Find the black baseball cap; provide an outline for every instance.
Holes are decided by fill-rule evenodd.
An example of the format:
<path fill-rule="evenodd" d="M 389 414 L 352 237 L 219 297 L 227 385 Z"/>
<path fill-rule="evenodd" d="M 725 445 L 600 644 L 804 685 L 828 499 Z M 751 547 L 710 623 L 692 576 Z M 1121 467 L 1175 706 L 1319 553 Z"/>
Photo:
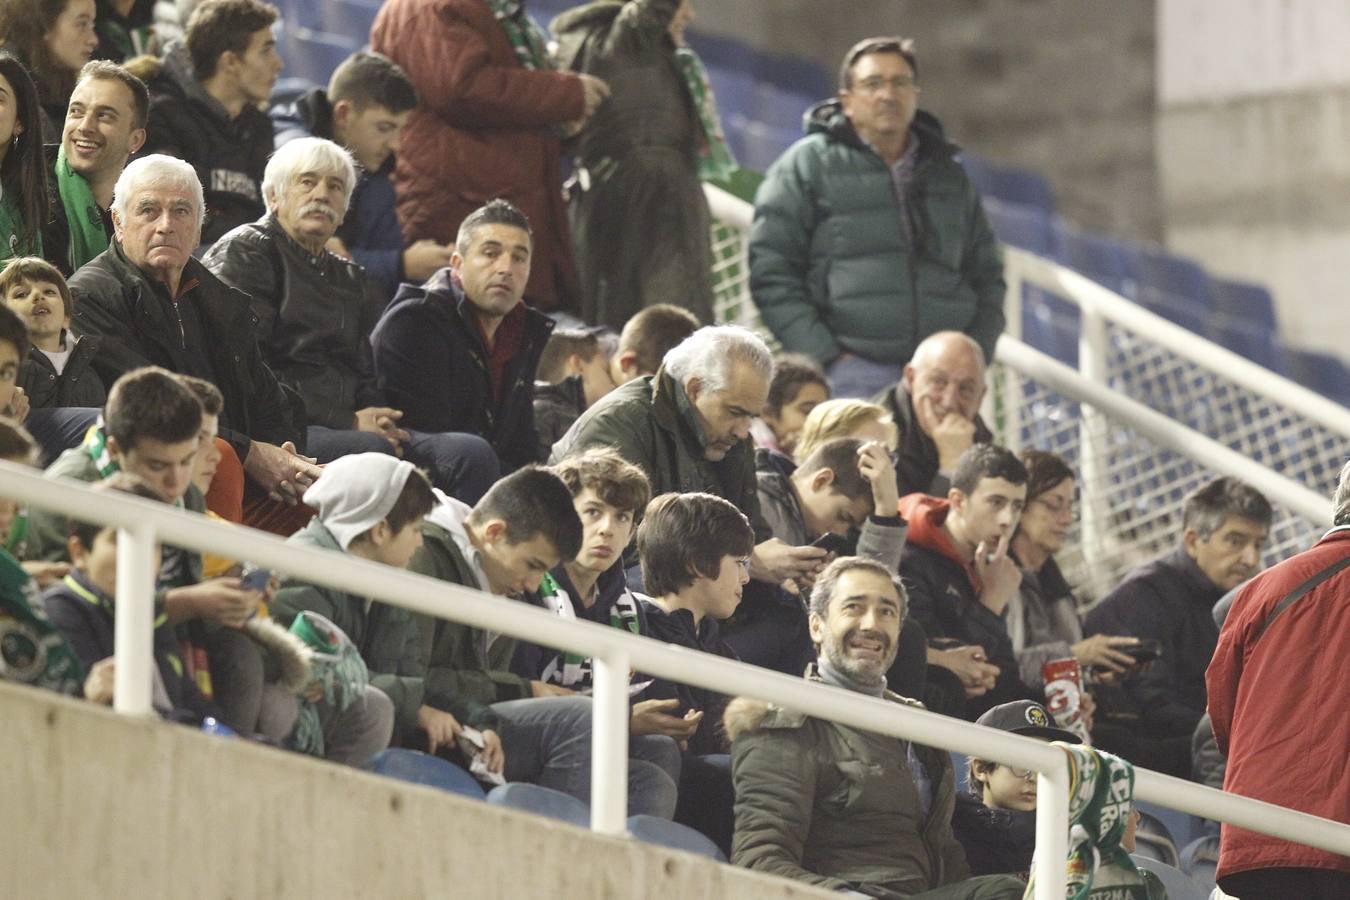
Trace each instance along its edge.
<path fill-rule="evenodd" d="M 978 718 L 976 724 L 1027 736 L 1076 744 L 1082 743 L 1081 739 L 1071 732 L 1053 726 L 1053 720 L 1043 705 L 1033 701 L 1023 700 L 1008 703 L 993 707 Z"/>

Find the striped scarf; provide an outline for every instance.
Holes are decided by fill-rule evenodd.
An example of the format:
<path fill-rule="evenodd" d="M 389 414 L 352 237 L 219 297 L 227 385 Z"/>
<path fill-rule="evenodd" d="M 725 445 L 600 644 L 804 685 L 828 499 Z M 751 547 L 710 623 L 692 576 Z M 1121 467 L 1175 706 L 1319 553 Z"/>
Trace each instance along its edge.
<path fill-rule="evenodd" d="M 290 743 L 295 750 L 315 756 L 324 756 L 325 743 L 318 707 L 321 702 L 342 711 L 362 695 L 369 682 L 369 672 L 359 651 L 344 632 L 327 618 L 313 611 L 301 611 L 294 620 L 289 631 L 302 640 L 310 650 L 311 685 L 316 684 L 322 689 L 322 697 L 317 703 L 301 696 L 299 717 Z"/>
<path fill-rule="evenodd" d="M 548 70 L 554 68 L 547 49 L 548 37 L 524 11 L 523 0 L 487 0 L 488 5 L 510 42 L 517 58 L 523 68 L 533 70 Z"/>
<path fill-rule="evenodd" d="M 711 85 L 704 65 L 696 53 L 688 47 L 678 47 L 675 57 L 698 115 L 704 138 L 699 147 L 698 172 L 702 180 L 728 180 L 739 167 L 735 157 L 726 140 Z"/>
<path fill-rule="evenodd" d="M 540 677 L 541 681 L 575 690 L 592 688 L 593 684 L 593 663 L 590 657 L 564 651 L 560 652 L 547 663 Z M 539 590 L 540 597 L 545 607 L 564 619 L 576 619 L 576 613 L 570 596 L 551 572 L 544 575 Z M 637 600 L 626 587 L 610 610 L 609 621 L 610 627 L 626 630 L 635 635 L 640 634 Z"/>

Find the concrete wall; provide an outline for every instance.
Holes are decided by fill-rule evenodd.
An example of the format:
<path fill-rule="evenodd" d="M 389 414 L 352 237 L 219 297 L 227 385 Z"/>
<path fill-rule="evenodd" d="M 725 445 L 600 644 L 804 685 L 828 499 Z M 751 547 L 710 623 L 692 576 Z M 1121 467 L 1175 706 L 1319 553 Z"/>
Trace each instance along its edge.
<path fill-rule="evenodd" d="M 917 0 L 696 0 L 698 29 L 742 40 L 758 49 L 803 56 L 835 70 L 847 49 L 860 38 L 877 34 L 902 34 L 916 39 L 921 72 L 922 104 L 942 119 L 953 141 L 1000 164 L 1013 164 L 1042 173 L 1050 180 L 1061 211 L 1078 224 L 1130 239 L 1156 240 L 1162 237 L 1153 127 L 1155 103 L 1154 6 L 1153 0 L 946 0 L 940 3 Z"/>
<path fill-rule="evenodd" d="M 251 744 L 214 738 L 185 727 L 127 719 L 87 704 L 0 683 L 0 793 L 5 803 L 3 897 L 389 898 L 456 897 L 509 900 L 540 897 L 607 898 L 671 897 L 786 900 L 834 894 L 624 839 L 598 838 L 585 830 Z"/>
<path fill-rule="evenodd" d="M 1319 0 L 1159 0 L 1159 105 L 1158 146 L 1168 247 L 1197 257 L 1213 272 L 1267 283 L 1274 290 L 1281 331 L 1293 343 L 1339 353 L 1350 330 L 1350 305 L 1343 302 L 1350 276 L 1350 83 L 1350 5 Z"/>

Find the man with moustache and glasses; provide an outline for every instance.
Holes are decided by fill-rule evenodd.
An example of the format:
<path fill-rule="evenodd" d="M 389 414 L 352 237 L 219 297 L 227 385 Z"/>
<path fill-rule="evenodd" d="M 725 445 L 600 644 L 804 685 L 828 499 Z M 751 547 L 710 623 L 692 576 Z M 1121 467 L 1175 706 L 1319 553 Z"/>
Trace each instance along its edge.
<path fill-rule="evenodd" d="M 732 746 L 732 771 L 735 790 L 735 830 L 731 860 L 735 864 L 859 896 L 895 898 L 1021 898 L 1024 885 L 1011 875 L 971 878 L 963 850 L 953 837 L 950 823 L 955 801 L 955 776 L 949 755 L 944 751 L 818 719 L 758 701 L 740 697 L 729 704 L 724 721 Z M 902 703 L 914 703 L 886 690 L 886 673 L 894 660 L 908 600 L 902 584 L 882 563 L 862 557 L 843 557 L 832 562 L 815 581 L 810 602 L 810 632 L 820 655 L 807 680 Z"/>
<path fill-rule="evenodd" d="M 282 384 L 294 389 L 305 402 L 307 451 L 322 464 L 351 453 L 378 452 L 398 455 L 429 470 L 436 487 L 475 502 L 499 474 L 490 446 L 476 436 L 457 434 L 425 434 L 400 428 L 401 410 L 389 406 L 377 384 L 368 339 L 383 301 L 378 287 L 358 265 L 326 249 L 346 214 L 357 175 L 350 152 L 327 139 L 308 137 L 289 142 L 276 151 L 266 167 L 262 184 L 267 212 L 260 220 L 234 228 L 212 247 L 202 261 L 220 280 L 248 295 L 259 323 L 258 340 L 264 359 Z"/>

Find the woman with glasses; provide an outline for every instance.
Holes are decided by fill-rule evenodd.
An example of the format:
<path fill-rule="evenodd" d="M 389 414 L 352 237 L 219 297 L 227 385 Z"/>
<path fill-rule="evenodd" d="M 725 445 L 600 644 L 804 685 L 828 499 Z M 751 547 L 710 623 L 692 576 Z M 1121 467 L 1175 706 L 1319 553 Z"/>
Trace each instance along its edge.
<path fill-rule="evenodd" d="M 1020 456 L 1029 473 L 1026 504 L 1010 546 L 1010 554 L 1023 570 L 1020 589 L 1008 605 L 1005 618 L 1023 682 L 1032 686 L 1043 685 L 1042 665 L 1050 660 L 1074 657 L 1098 682 L 1109 683 L 1125 672 L 1135 660 L 1122 649 L 1138 645 L 1138 638 L 1103 635 L 1084 638 L 1075 597 L 1055 559 L 1077 522 L 1076 480 L 1074 472 L 1060 456 L 1040 450 L 1025 450 Z"/>

